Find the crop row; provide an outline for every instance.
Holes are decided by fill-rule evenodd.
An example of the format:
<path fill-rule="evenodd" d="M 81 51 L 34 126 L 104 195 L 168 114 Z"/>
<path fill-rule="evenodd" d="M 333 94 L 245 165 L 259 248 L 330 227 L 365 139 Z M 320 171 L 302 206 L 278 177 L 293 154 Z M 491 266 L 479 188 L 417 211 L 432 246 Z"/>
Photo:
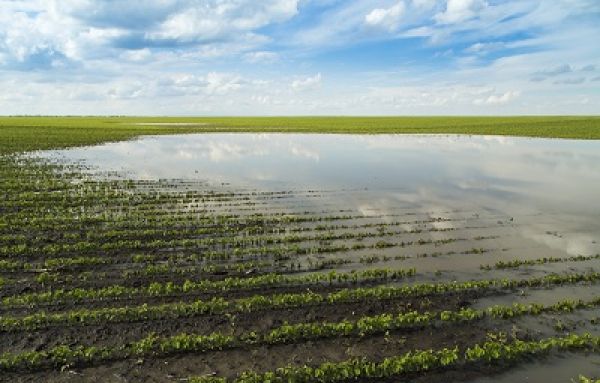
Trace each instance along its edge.
<path fill-rule="evenodd" d="M 93 181 L 80 172 L 74 171 L 62 174 L 63 180 L 58 180 L 57 167 L 35 168 L 32 163 L 20 165 L 42 171 L 31 173 L 28 180 L 28 174 L 4 171 L 4 176 L 10 176 L 3 186 L 7 190 L 14 192 L 2 202 L 20 202 L 24 199 L 32 201 L 55 201 L 67 191 L 82 198 L 91 197 L 109 193 L 118 194 L 132 202 L 157 201 L 180 203 L 193 203 L 243 201 L 267 201 L 303 197 L 319 197 L 305 194 L 301 191 L 261 192 L 247 193 L 239 192 L 227 192 L 211 190 L 181 190 L 181 185 L 175 184 L 167 185 L 163 182 L 159 181 L 144 184 L 140 181 L 128 180 Z M 75 178 L 86 180 L 75 185 L 64 181 Z M 138 193 L 128 193 L 135 189 Z M 59 189 L 61 193 L 54 193 Z"/>
<path fill-rule="evenodd" d="M 210 273 L 226 270 L 239 272 L 251 270 L 257 271 L 263 268 L 270 268 L 278 267 L 278 272 L 283 273 L 316 271 L 338 266 L 355 263 L 351 260 L 346 258 L 334 258 L 330 257 L 318 260 L 314 260 L 309 257 L 305 260 L 306 266 L 302 266 L 300 262 L 295 262 L 283 263 L 285 257 L 279 255 L 277 263 L 264 261 L 256 262 L 214 263 L 209 263 L 203 266 L 176 266 L 176 264 L 182 265 L 189 261 L 182 258 L 178 259 L 170 259 L 168 264 L 151 264 L 157 260 L 153 255 L 146 256 L 137 256 L 138 262 L 151 262 L 144 269 L 124 271 L 123 275 L 126 279 L 132 276 L 143 276 L 170 274 L 195 274 L 203 272 Z M 362 256 L 358 259 L 358 263 L 363 264 L 372 264 L 382 262 L 386 262 L 411 259 L 412 258 L 422 258 L 458 255 L 482 254 L 492 251 L 492 249 L 477 248 L 474 248 L 461 252 L 452 251 L 442 252 L 418 253 L 412 256 L 404 255 L 370 255 Z"/>
<path fill-rule="evenodd" d="M 50 213 L 45 218 L 42 213 L 29 215 L 21 213 L 12 220 L 7 213 L 0 217 L 0 233 L 7 239 L 35 239 L 35 236 L 48 236 L 47 232 L 68 234 L 68 238 L 81 238 L 81 230 L 87 236 L 91 235 L 94 239 L 96 235 L 131 236 L 127 233 L 145 233 L 149 235 L 156 229 L 183 230 L 211 230 L 216 233 L 221 232 L 229 232 L 246 228 L 250 230 L 264 230 L 272 227 L 276 229 L 283 225 L 340 220 L 359 220 L 386 217 L 388 215 L 315 215 L 311 212 L 290 214 L 256 214 L 241 216 L 237 214 L 224 215 L 192 212 L 188 210 L 181 213 L 168 208 L 163 212 L 143 213 L 130 206 L 125 207 L 117 205 L 112 210 L 105 207 L 97 210 L 89 211 L 59 209 Z M 397 221 L 388 225 L 397 227 L 404 224 L 421 225 L 443 221 L 455 221 L 455 219 L 435 218 L 418 220 Z M 337 225 L 317 225 L 314 230 L 323 231 Z M 367 224 L 363 227 L 381 227 L 380 224 Z M 364 225 L 341 225 L 339 226 L 360 227 Z"/>
<path fill-rule="evenodd" d="M 48 352 L 27 352 L 20 354 L 6 354 L 2 357 L 9 362 L 3 364 L 0 357 L 0 365 L 10 369 L 27 361 L 27 367 L 35 367 L 36 363 L 49 364 L 56 362 L 60 350 L 60 363 L 71 365 L 83 361 L 88 362 L 149 355 L 158 356 L 190 351 L 201 352 L 256 345 L 272 345 L 304 342 L 308 340 L 333 337 L 364 336 L 385 333 L 399 329 L 429 326 L 437 322 L 448 323 L 475 321 L 487 316 L 494 318 L 512 318 L 524 315 L 537 315 L 550 312 L 559 313 L 571 312 L 576 309 L 595 307 L 600 304 L 600 298 L 590 302 L 574 301 L 562 301 L 550 306 L 534 304 L 527 305 L 517 304 L 510 306 L 493 306 L 484 310 L 462 309 L 458 311 L 444 311 L 437 313 L 411 311 L 406 313 L 395 314 L 383 314 L 375 316 L 365 316 L 353 321 L 289 324 L 274 328 L 264 334 L 249 332 L 236 336 L 219 333 L 214 333 L 207 335 L 182 333 L 162 338 L 152 333 L 142 339 L 114 348 L 99 348 L 83 346 L 72 348 L 66 345 L 58 345 Z"/>
<path fill-rule="evenodd" d="M 68 225 L 64 230 L 53 226 L 50 233 L 44 232 L 35 233 L 29 221 L 25 227 L 27 230 L 20 234 L 15 230 L 5 227 L 12 232 L 1 236 L 0 256 L 6 257 L 44 254 L 53 256 L 62 252 L 105 251 L 127 249 L 174 247 L 226 246 L 238 246 L 281 243 L 296 243 L 308 241 L 322 241 L 356 239 L 406 234 L 414 234 L 433 231 L 446 231 L 450 229 L 422 228 L 410 230 L 386 231 L 379 225 L 376 232 L 351 232 L 339 233 L 325 232 L 315 235 L 299 235 L 294 233 L 312 231 L 312 228 L 302 227 L 287 227 L 258 225 L 246 222 L 240 222 L 223 225 L 209 223 L 202 225 L 197 222 L 183 227 L 171 226 L 152 227 L 148 229 L 131 228 L 126 231 L 109 227 L 89 226 L 81 227 Z M 351 225 L 359 227 L 362 225 Z"/>
<path fill-rule="evenodd" d="M 600 259 L 600 254 L 595 254 L 597 255 L 585 256 L 581 255 L 577 256 L 563 257 L 547 257 L 535 259 L 525 260 L 520 260 L 520 259 L 509 261 L 501 261 L 497 262 L 493 265 L 481 265 L 480 268 L 484 270 L 518 268 L 522 266 L 528 266 L 541 265 L 551 263 L 576 262 L 593 260 L 596 259 Z"/>
<path fill-rule="evenodd" d="M 250 202 L 257 201 L 269 201 L 302 197 L 303 198 L 321 198 L 324 193 L 338 193 L 337 189 L 325 192 L 295 190 L 283 191 L 255 191 L 251 192 L 233 191 L 217 191 L 208 189 L 200 190 L 197 184 L 191 184 L 196 188 L 182 191 L 181 187 L 186 185 L 181 182 L 148 181 L 136 180 L 117 180 L 95 181 L 86 177 L 83 173 L 77 171 L 77 166 L 70 167 L 71 173 L 66 173 L 58 166 L 45 166 L 37 167 L 31 162 L 19 164 L 21 170 L 17 172 L 10 168 L 4 168 L 2 173 L 7 179 L 3 185 L 4 189 L 13 192 L 5 201 L 20 201 L 22 196 L 32 200 L 48 198 L 52 200 L 56 198 L 55 191 L 74 191 L 81 196 L 94 196 L 102 192 L 126 191 L 134 189 L 139 192 L 135 195 L 136 200 L 149 201 L 159 200 L 180 203 L 194 203 L 244 201 Z M 64 181 L 74 178 L 84 179 L 75 186 Z"/>
<path fill-rule="evenodd" d="M 155 210 L 147 211 L 140 211 L 139 207 L 115 204 L 109 207 L 104 206 L 100 209 L 62 209 L 54 205 L 50 206 L 41 205 L 45 210 L 38 212 L 19 211 L 16 215 L 5 214 L 0 217 L 0 228 L 4 228 L 3 232 L 9 233 L 23 229 L 23 222 L 27 222 L 27 228 L 31 230 L 36 229 L 51 230 L 55 228 L 68 230 L 71 226 L 85 228 L 88 224 L 104 225 L 102 227 L 140 229 L 150 228 L 158 225 L 168 227 L 184 225 L 198 225 L 199 223 L 225 225 L 238 225 L 245 222 L 247 225 L 264 226 L 279 224 L 304 223 L 315 223 L 339 221 L 347 221 L 401 217 L 408 214 L 374 214 L 370 215 L 356 214 L 342 214 L 335 212 L 321 211 L 317 213 L 312 211 L 296 212 L 292 214 L 288 212 L 271 212 L 267 214 L 261 211 L 248 214 L 215 214 L 211 211 L 205 210 L 177 210 L 172 206 L 165 206 L 159 205 Z M 463 219 L 452 219 L 435 217 L 421 220 L 416 220 L 401 222 L 408 224 L 420 224 L 451 221 L 463 221 Z"/>
<path fill-rule="evenodd" d="M 38 271 L 41 269 L 44 271 L 55 269 L 59 269 L 75 267 L 79 267 L 85 265 L 93 265 L 93 266 L 112 263 L 111 259 L 107 257 L 88 257 L 80 256 L 82 257 L 77 257 L 55 258 L 47 259 L 38 264 L 27 262 L 12 260 L 0 260 L 0 271 Z"/>
<path fill-rule="evenodd" d="M 354 262 L 345 258 L 331 258 L 319 260 L 306 259 L 307 267 L 302 266 L 299 262 L 291 262 L 285 266 L 282 262 L 292 258 L 285 255 L 285 251 L 294 252 L 299 255 L 306 255 L 340 251 L 345 248 L 293 248 L 273 248 L 270 254 L 276 258 L 272 261 L 255 261 L 257 257 L 268 253 L 268 251 L 259 252 L 254 256 L 244 257 L 239 255 L 240 261 L 222 263 L 228 260 L 226 252 L 211 251 L 201 257 L 195 253 L 185 256 L 170 255 L 165 258 L 164 254 L 135 254 L 122 257 L 112 256 L 84 256 L 48 258 L 38 263 L 15 260 L 0 260 L 0 272 L 18 272 L 51 273 L 54 282 L 63 282 L 69 279 L 61 278 L 55 272 L 72 271 L 78 271 L 90 267 L 95 268 L 100 265 L 128 264 L 132 262 L 136 264 L 148 264 L 142 268 L 127 270 L 122 273 L 123 278 L 172 274 L 185 275 L 212 274 L 226 272 L 239 273 L 277 267 L 279 271 L 284 273 L 317 271 Z M 380 255 L 361 256 L 358 262 L 362 264 L 370 264 L 395 260 L 405 260 L 411 258 L 421 258 L 445 256 L 461 254 L 478 254 L 490 252 L 492 249 L 474 248 L 461 252 L 452 251 L 442 252 L 418 253 L 413 256 L 398 255 L 394 256 Z M 358 250 L 366 248 L 363 244 L 357 244 L 347 250 Z M 200 258 L 207 258 L 213 260 L 200 265 L 196 265 Z"/>
<path fill-rule="evenodd" d="M 516 340 L 509 342 L 502 340 L 489 340 L 482 344 L 469 347 L 462 352 L 458 348 L 450 349 L 418 351 L 411 351 L 402 355 L 386 358 L 380 361 L 370 361 L 364 358 L 347 360 L 342 362 L 326 362 L 317 367 L 303 366 L 298 367 L 290 366 L 279 368 L 274 371 L 259 373 L 252 371 L 243 372 L 234 379 L 230 379 L 212 376 L 208 377 L 194 377 L 188 380 L 192 383 L 225 383 L 229 382 L 242 383 L 283 383 L 290 382 L 299 383 L 318 382 L 322 383 L 352 381 L 363 379 L 386 379 L 403 376 L 409 373 L 420 373 L 438 369 L 485 363 L 515 363 L 527 357 L 546 354 L 552 351 L 579 351 L 584 350 L 597 352 L 600 348 L 600 337 L 595 337 L 589 334 L 573 334 L 563 337 L 556 337 L 548 338 L 537 341 L 528 341 Z"/>
<path fill-rule="evenodd" d="M 467 241 L 467 238 L 450 238 L 446 239 L 420 239 L 416 241 L 405 241 L 395 242 L 380 240 L 372 244 L 355 243 L 350 246 L 343 244 L 330 244 L 324 240 L 325 245 L 317 245 L 309 247 L 302 247 L 296 243 L 274 246 L 261 246 L 240 248 L 227 246 L 227 250 L 214 250 L 201 245 L 207 241 L 190 239 L 169 241 L 161 240 L 155 240 L 151 242 L 144 242 L 139 240 L 131 241 L 117 241 L 101 244 L 84 242 L 73 245 L 66 245 L 54 244 L 45 246 L 42 250 L 28 247 L 24 245 L 13 246 L 9 249 L 4 248 L 5 255 L 10 254 L 11 257 L 24 256 L 23 252 L 40 257 L 40 252 L 45 253 L 46 256 L 53 257 L 60 254 L 64 256 L 69 253 L 76 254 L 88 253 L 93 254 L 112 252 L 150 251 L 173 252 L 193 252 L 193 260 L 228 260 L 234 258 L 240 261 L 267 258 L 277 260 L 284 256 L 284 260 L 293 255 L 297 256 L 334 253 L 370 249 L 383 249 L 387 248 L 430 245 L 439 246 L 461 241 Z M 499 238 L 496 236 L 478 236 L 469 240 L 481 240 Z M 0 253 L 4 250 L 0 247 Z"/>
<path fill-rule="evenodd" d="M 100 230 L 65 232 L 59 233 L 61 244 L 75 244 L 79 242 L 96 242 L 103 243 L 111 241 L 136 239 L 148 241 L 159 239 L 180 239 L 201 237 L 206 240 L 211 239 L 207 244 L 231 244 L 235 246 L 242 246 L 248 243 L 259 243 L 268 244 L 275 243 L 298 242 L 314 240 L 359 239 L 377 237 L 435 232 L 444 232 L 460 230 L 459 228 L 422 228 L 407 230 L 385 230 L 385 227 L 378 226 L 378 232 L 349 232 L 334 234 L 333 229 L 327 231 L 309 227 L 251 226 L 236 225 L 238 226 L 207 226 L 180 228 L 164 227 L 148 229 L 137 229 L 119 230 L 109 229 L 104 231 Z M 4 246 L 16 246 L 24 244 L 33 248 L 43 246 L 48 240 L 48 236 L 15 233 L 0 235 L 0 242 Z M 300 236 L 296 233 L 308 233 L 310 232 L 321 232 L 310 236 Z M 354 225 L 353 229 L 361 229 L 363 225 Z M 364 226 L 368 228 L 373 226 Z"/>
<path fill-rule="evenodd" d="M 55 243 L 35 246 L 27 243 L 0 246 L 0 257 L 16 257 L 38 255 L 56 256 L 60 253 L 129 250 L 148 250 L 166 248 L 190 248 L 205 249 L 231 247 L 238 249 L 278 244 L 292 244 L 308 242 L 344 240 L 353 240 L 360 241 L 367 238 L 379 238 L 413 233 L 409 231 L 402 230 L 389 232 L 384 231 L 372 232 L 351 232 L 335 233 L 331 232 L 312 235 L 287 234 L 280 236 L 269 235 L 237 236 L 228 236 L 196 238 L 195 236 L 184 238 L 165 236 L 165 238 L 158 237 L 148 241 L 143 238 L 110 240 L 100 242 L 86 241 Z M 421 239 L 414 241 L 403 241 L 404 246 L 412 245 L 441 244 L 464 240 L 456 238 L 452 239 L 429 240 Z M 481 237 L 485 239 L 489 237 Z"/>
<path fill-rule="evenodd" d="M 144 268 L 136 270 L 127 270 L 122 273 L 122 277 L 126 279 L 143 276 L 169 275 L 174 274 L 180 275 L 216 274 L 227 272 L 240 273 L 260 273 L 267 269 L 277 269 L 277 273 L 286 273 L 309 272 L 333 268 L 344 265 L 351 264 L 351 260 L 343 258 L 328 258 L 320 260 L 313 260 L 311 257 L 306 259 L 307 266 L 303 266 L 299 263 L 292 262 L 288 264 L 277 262 L 262 261 L 254 262 L 211 263 L 201 266 L 178 266 L 174 261 L 166 264 L 147 264 Z"/>
<path fill-rule="evenodd" d="M 268 204 L 273 208 L 273 203 L 286 199 L 280 204 L 290 207 L 298 208 L 306 205 L 291 204 L 288 200 L 298 197 L 295 195 L 290 195 L 274 197 L 255 196 L 249 197 L 221 197 L 211 196 L 208 191 L 181 191 L 178 185 L 174 185 L 170 190 L 165 190 L 163 185 L 156 184 L 157 189 L 153 190 L 148 188 L 136 188 L 135 182 L 107 182 L 90 185 L 81 184 L 71 185 L 65 182 L 55 183 L 53 188 L 49 188 L 37 179 L 37 183 L 27 183 L 14 187 L 9 186 L 3 189 L 10 193 L 1 203 L 6 208 L 18 207 L 21 209 L 36 210 L 42 205 L 57 204 L 64 208 L 79 206 L 110 205 L 127 205 L 134 206 L 140 209 L 151 209 L 157 205 L 185 206 L 191 209 L 217 207 L 260 206 Z M 69 176 L 75 179 L 80 178 L 80 174 L 74 173 Z M 308 198 L 320 198 L 315 195 Z"/>
<path fill-rule="evenodd" d="M 60 289 L 37 293 L 29 293 L 5 297 L 1 300 L 4 306 L 26 305 L 32 305 L 44 303 L 77 302 L 93 300 L 139 297 L 147 296 L 156 297 L 190 293 L 221 292 L 269 287 L 318 284 L 322 282 L 337 283 L 353 283 L 391 279 L 398 279 L 416 274 L 415 269 L 369 269 L 358 271 L 344 272 L 340 273 L 333 270 L 327 273 L 317 273 L 298 276 L 290 276 L 274 273 L 245 278 L 229 277 L 219 281 L 205 280 L 195 281 L 187 280 L 180 284 L 169 282 L 162 283 L 155 282 L 143 287 L 130 287 L 119 285 L 114 285 L 97 289 L 90 289 L 78 288 L 70 290 Z"/>
<path fill-rule="evenodd" d="M 542 277 L 519 280 L 499 279 L 461 282 L 431 283 L 423 283 L 406 286 L 380 286 L 363 288 L 345 289 L 325 294 L 312 292 L 277 294 L 268 296 L 258 295 L 230 300 L 219 297 L 215 297 L 208 301 L 199 300 L 188 303 L 181 302 L 155 305 L 142 304 L 138 306 L 110 307 L 94 309 L 83 309 L 51 314 L 41 311 L 22 317 L 0 317 L 0 330 L 5 331 L 38 329 L 54 325 L 71 326 L 78 326 L 107 323 L 143 321 L 239 312 L 250 312 L 325 304 L 334 305 L 344 302 L 383 301 L 396 298 L 422 296 L 467 291 L 478 291 L 483 292 L 495 289 L 507 289 L 572 284 L 583 282 L 596 282 L 600 280 L 600 273 L 593 272 L 584 274 L 550 275 Z"/>
<path fill-rule="evenodd" d="M 97 229 L 102 229 L 99 233 L 94 231 L 86 232 L 84 235 L 93 237 L 100 234 L 110 235 L 114 237 L 125 235 L 129 232 L 142 232 L 159 228 L 165 228 L 178 230 L 201 229 L 213 229 L 217 231 L 222 229 L 247 228 L 261 229 L 272 228 L 279 228 L 283 225 L 310 223 L 317 218 L 321 221 L 340 220 L 356 221 L 375 218 L 379 218 L 383 216 L 345 215 L 328 216 L 323 213 L 318 216 L 312 216 L 300 213 L 284 215 L 278 214 L 254 214 L 241 216 L 237 215 L 209 215 L 195 213 L 187 210 L 183 216 L 174 211 L 172 216 L 162 214 L 154 216 L 148 213 L 142 213 L 133 209 L 127 211 L 127 215 L 120 214 L 112 216 L 96 214 L 87 216 L 79 214 L 71 216 L 41 218 L 33 217 L 27 220 L 27 227 L 32 230 L 36 228 L 52 230 L 51 226 L 45 227 L 52 223 L 67 231 L 72 225 L 77 227 L 95 225 Z M 320 223 L 315 226 L 297 227 L 295 229 L 309 229 L 319 231 L 325 231 L 341 229 L 378 228 L 392 227 L 406 225 L 424 225 L 432 223 L 465 221 L 461 219 L 455 219 L 435 217 L 426 219 L 384 222 L 369 222 L 361 224 L 324 224 Z M 19 238 L 24 239 L 26 233 L 20 234 L 11 231 L 3 234 L 0 238 Z M 7 221 L 5 215 L 0 221 Z M 72 234 L 79 234 L 74 230 Z M 114 219 L 108 221 L 109 217 Z"/>
<path fill-rule="evenodd" d="M 520 304 L 516 303 L 510 306 L 495 305 L 481 310 L 465 308 L 455 311 L 443 311 L 436 313 L 428 312 L 420 313 L 416 311 L 394 314 L 386 313 L 374 316 L 364 316 L 356 320 L 350 321 L 346 320 L 335 323 L 328 322 L 285 324 L 270 331 L 262 336 L 253 333 L 242 336 L 242 342 L 251 339 L 253 343 L 258 342 L 268 344 L 291 343 L 303 342 L 307 340 L 331 337 L 364 336 L 385 333 L 399 329 L 430 326 L 437 323 L 460 323 L 476 321 L 486 317 L 497 319 L 506 319 L 529 315 L 537 316 L 543 313 L 568 313 L 579 309 L 594 308 L 600 306 L 600 297 L 588 302 L 568 300 L 558 302 L 552 305 L 545 306 L 540 304 Z"/>

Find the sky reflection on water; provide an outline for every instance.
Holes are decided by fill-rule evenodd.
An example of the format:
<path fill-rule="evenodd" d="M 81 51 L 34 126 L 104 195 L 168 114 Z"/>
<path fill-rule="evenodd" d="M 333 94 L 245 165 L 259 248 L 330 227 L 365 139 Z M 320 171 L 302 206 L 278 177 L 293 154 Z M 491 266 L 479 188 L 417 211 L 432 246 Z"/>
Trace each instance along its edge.
<path fill-rule="evenodd" d="M 135 179 L 178 179 L 201 180 L 215 186 L 225 183 L 232 187 L 266 190 L 355 190 L 338 201 L 360 211 L 372 209 L 382 210 L 402 203 L 429 210 L 458 209 L 497 211 L 527 223 L 523 228 L 524 234 L 551 247 L 558 247 L 571 254 L 597 252 L 600 239 L 600 141 L 541 139 L 487 136 L 427 135 L 230 134 L 147 136 L 136 140 L 58 151 L 42 152 L 42 156 L 56 156 L 70 160 L 83 160 L 86 164 L 104 171 L 120 171 Z M 560 231 L 557 235 L 547 236 L 549 230 Z"/>

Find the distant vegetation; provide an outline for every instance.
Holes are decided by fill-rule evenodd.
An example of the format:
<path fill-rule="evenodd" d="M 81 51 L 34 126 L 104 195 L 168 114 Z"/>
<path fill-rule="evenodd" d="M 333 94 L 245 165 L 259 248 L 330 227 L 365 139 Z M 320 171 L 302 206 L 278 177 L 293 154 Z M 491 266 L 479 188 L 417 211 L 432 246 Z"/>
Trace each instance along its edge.
<path fill-rule="evenodd" d="M 2 152 L 53 148 L 97 143 L 110 140 L 121 140 L 144 134 L 159 134 L 201 132 L 288 132 L 311 133 L 359 133 L 380 134 L 384 133 L 415 134 L 452 134 L 497 135 L 589 139 L 600 139 L 600 117 L 544 116 L 542 117 L 213 117 L 209 118 L 191 117 L 0 117 L 0 139 Z M 145 123 L 153 124 L 160 123 L 162 125 L 141 125 Z M 173 123 L 172 127 L 161 123 Z M 177 124 L 199 124 L 197 125 L 175 125 Z"/>

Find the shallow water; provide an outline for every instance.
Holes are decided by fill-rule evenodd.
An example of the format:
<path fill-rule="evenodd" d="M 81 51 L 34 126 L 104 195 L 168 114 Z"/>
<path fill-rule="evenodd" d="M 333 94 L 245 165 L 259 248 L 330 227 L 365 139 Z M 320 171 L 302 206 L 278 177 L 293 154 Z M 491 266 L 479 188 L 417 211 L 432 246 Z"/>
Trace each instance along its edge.
<path fill-rule="evenodd" d="M 471 381 L 470 383 L 515 383 L 519 382 L 570 383 L 574 383 L 579 382 L 579 375 L 587 376 L 588 378 L 600 376 L 600 357 L 595 355 L 565 354 L 567 355 L 549 357 L 545 360 L 515 367 L 508 372 L 492 376 Z"/>
<path fill-rule="evenodd" d="M 399 208 L 431 215 L 465 216 L 510 222 L 520 236 L 549 250 L 572 255 L 600 253 L 600 141 L 563 140 L 484 136 L 428 135 L 230 134 L 147 136 L 136 140 L 58 151 L 39 152 L 41 156 L 83 162 L 101 171 L 118 171 L 132 179 L 180 179 L 201 181 L 213 187 L 226 187 L 231 189 L 325 191 L 316 198 L 276 202 L 286 209 L 294 209 L 293 204 L 318 208 L 325 205 L 350 209 L 366 214 L 392 211 Z M 269 208 L 280 208 L 272 203 Z"/>

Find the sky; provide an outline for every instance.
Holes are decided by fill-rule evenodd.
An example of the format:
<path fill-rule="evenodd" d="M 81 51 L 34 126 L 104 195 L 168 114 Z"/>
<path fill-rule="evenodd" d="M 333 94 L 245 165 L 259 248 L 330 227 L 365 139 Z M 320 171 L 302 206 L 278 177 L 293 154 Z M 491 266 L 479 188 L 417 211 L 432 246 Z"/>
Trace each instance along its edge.
<path fill-rule="evenodd" d="M 127 0 L 0 0 L 0 114 L 87 115 L 492 115 L 543 114 L 600 114 L 600 0 Z"/>

